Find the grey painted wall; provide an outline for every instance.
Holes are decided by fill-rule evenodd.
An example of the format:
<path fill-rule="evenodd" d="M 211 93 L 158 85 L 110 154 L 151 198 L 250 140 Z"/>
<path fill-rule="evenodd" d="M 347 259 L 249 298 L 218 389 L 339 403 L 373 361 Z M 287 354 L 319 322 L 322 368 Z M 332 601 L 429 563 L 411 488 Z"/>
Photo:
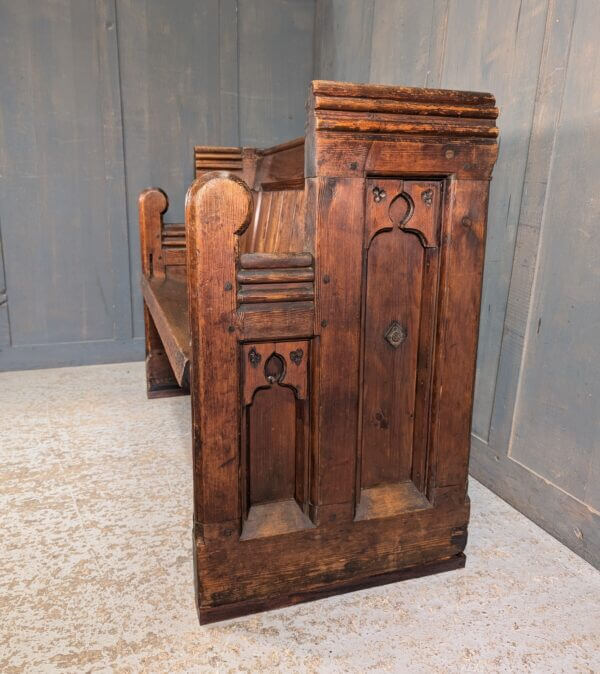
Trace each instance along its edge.
<path fill-rule="evenodd" d="M 471 473 L 591 562 L 600 566 L 600 268 L 597 261 L 600 257 L 600 89 L 600 54 L 595 36 L 600 32 L 600 2 L 589 0 L 317 0 L 315 71 L 318 77 L 383 83 L 492 91 L 500 108 L 501 146 L 491 188 L 473 430 Z"/>
<path fill-rule="evenodd" d="M 137 226 L 137 194 L 146 187 L 157 184 L 168 192 L 171 204 L 166 220 L 183 221 L 183 196 L 193 177 L 193 144 L 269 145 L 304 133 L 304 101 L 313 66 L 314 0 L 0 0 L 0 370 L 143 358 L 141 296 L 139 290 L 139 246 Z"/>

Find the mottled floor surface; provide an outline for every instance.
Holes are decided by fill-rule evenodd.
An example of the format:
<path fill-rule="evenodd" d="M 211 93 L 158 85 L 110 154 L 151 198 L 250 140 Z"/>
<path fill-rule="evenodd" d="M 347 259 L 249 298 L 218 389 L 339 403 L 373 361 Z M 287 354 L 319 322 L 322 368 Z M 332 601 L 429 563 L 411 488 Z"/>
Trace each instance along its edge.
<path fill-rule="evenodd" d="M 142 363 L 0 374 L 1 469 L 0 492 L 0 672 L 387 672 L 600 672 L 600 573 L 480 485 L 471 480 L 472 518 L 465 570 L 376 588 L 202 628 L 197 623 L 193 599 L 190 522 L 191 503 L 189 398 L 147 401 Z"/>

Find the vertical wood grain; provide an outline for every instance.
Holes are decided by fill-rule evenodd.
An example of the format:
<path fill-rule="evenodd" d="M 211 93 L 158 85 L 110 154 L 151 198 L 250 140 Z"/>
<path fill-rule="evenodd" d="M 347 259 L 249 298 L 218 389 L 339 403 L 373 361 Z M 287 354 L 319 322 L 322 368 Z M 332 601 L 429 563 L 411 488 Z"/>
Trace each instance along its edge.
<path fill-rule="evenodd" d="M 434 363 L 432 442 L 432 486 L 466 488 L 465 479 L 468 469 L 471 429 L 471 405 L 475 375 L 475 362 L 481 293 L 489 182 L 481 180 L 449 180 L 445 197 L 442 239 L 448 241 L 441 254 L 439 313 Z"/>
<path fill-rule="evenodd" d="M 509 0 L 499 3 L 482 0 L 450 1 L 441 86 L 448 88 L 483 90 L 493 92 L 501 112 L 498 124 L 501 130 L 499 153 L 490 192 L 489 218 L 479 340 L 477 378 L 473 422 L 474 433 L 487 440 L 493 405 L 500 350 L 524 178 L 546 19 L 547 0 Z"/>
<path fill-rule="evenodd" d="M 168 0 L 118 0 L 118 42 L 121 79 L 130 241 L 129 256 L 133 289 L 139 288 L 139 241 L 137 231 L 137 195 L 149 186 L 162 187 L 169 197 L 170 207 L 165 216 L 166 222 L 183 222 L 183 208 L 185 192 L 194 179 L 193 148 L 195 144 L 219 144 L 223 139 L 220 119 L 222 78 L 232 69 L 227 60 L 221 72 L 219 66 L 219 36 L 226 28 L 221 24 L 220 3 L 216 0 L 199 3 L 187 0 L 174 4 Z M 135 335 L 143 335 L 141 293 L 133 291 L 133 304 Z M 236 121 L 228 114 L 227 128 L 236 127 Z M 223 8 L 223 20 L 230 9 L 226 4 Z"/>
<path fill-rule="evenodd" d="M 239 109 L 238 94 L 239 90 L 238 43 L 238 0 L 219 0 L 219 52 L 218 56 L 220 111 L 219 119 L 220 125 L 219 144 L 227 147 L 234 146 L 239 146 Z"/>
<path fill-rule="evenodd" d="M 239 403 L 240 367 L 238 356 L 238 338 L 235 325 L 236 297 L 232 287 L 235 283 L 236 261 L 238 250 L 238 235 L 246 229 L 252 214 L 252 197 L 248 188 L 239 178 L 214 172 L 205 174 L 193 182 L 186 196 L 187 275 L 192 353 L 196 354 L 191 363 L 192 428 L 194 467 L 195 520 L 202 525 L 238 520 L 240 515 L 239 467 L 240 409 Z M 229 367 L 219 367 L 223 363 L 230 363 Z"/>
<path fill-rule="evenodd" d="M 270 388 L 256 392 L 252 404 L 248 409 L 249 440 L 248 444 L 249 482 L 249 505 L 294 498 L 296 479 L 296 402 L 294 394 L 291 389 L 276 385 Z"/>
<path fill-rule="evenodd" d="M 584 0 L 577 3 L 562 103 L 547 191 L 533 301 L 525 345 L 525 355 L 517 398 L 510 456 L 596 510 L 600 510 L 600 363 L 598 352 L 600 329 L 599 270 L 600 244 L 598 187 L 600 183 L 600 156 L 598 152 L 600 91 L 589 84 L 600 80 L 600 55 L 595 45 L 595 37 L 600 29 L 600 5 Z"/>
<path fill-rule="evenodd" d="M 312 53 L 315 6 L 313 0 L 238 0 L 240 143 L 245 146 L 268 146 L 303 135 L 305 122 L 304 104 L 313 70 L 313 57 Z"/>
<path fill-rule="evenodd" d="M 0 26 L 1 74 L 3 123 L 0 132 L 0 208 L 7 289 L 10 300 L 12 346 L 131 338 L 131 319 L 127 257 L 127 232 L 124 215 L 124 190 L 118 79 L 114 58 L 114 5 L 109 1 L 89 4 L 62 1 L 37 5 L 3 2 Z"/>
<path fill-rule="evenodd" d="M 543 53 L 537 87 L 536 100 L 523 191 L 503 336 L 489 440 L 489 445 L 508 451 L 513 421 L 515 402 L 524 351 L 524 340 L 530 316 L 533 284 L 537 264 L 542 222 L 548 194 L 548 175 L 553 159 L 558 121 L 562 105 L 575 10 L 577 0 L 563 1 L 551 0 L 547 16 Z"/>
<path fill-rule="evenodd" d="M 447 8 L 447 0 L 427 0 L 416 3 L 409 0 L 378 0 L 374 7 L 373 32 L 370 65 L 370 81 L 374 83 L 396 84 L 406 86 L 434 87 L 439 86 L 441 59 L 444 44 Z"/>
<path fill-rule="evenodd" d="M 368 82 L 370 74 L 371 44 L 373 29 L 374 0 L 320 0 L 317 4 L 316 14 L 315 51 L 315 78 L 357 82 Z"/>
<path fill-rule="evenodd" d="M 318 380 L 313 391 L 313 402 L 315 406 L 313 450 L 316 454 L 313 475 L 311 501 L 315 504 L 351 504 L 354 496 L 356 445 L 356 435 L 358 423 L 358 383 L 361 297 L 362 247 L 364 221 L 364 181 L 360 179 L 309 178 L 309 199 L 316 207 L 315 278 L 315 334 L 319 336 L 317 348 L 318 365 L 313 368 Z M 339 259 L 344 259 L 345 263 L 340 266 Z"/>

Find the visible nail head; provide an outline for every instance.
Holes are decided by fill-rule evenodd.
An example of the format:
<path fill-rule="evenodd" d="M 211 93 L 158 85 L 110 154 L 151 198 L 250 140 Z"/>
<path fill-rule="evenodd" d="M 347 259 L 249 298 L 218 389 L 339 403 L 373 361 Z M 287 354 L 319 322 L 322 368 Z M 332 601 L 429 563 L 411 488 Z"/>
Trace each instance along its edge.
<path fill-rule="evenodd" d="M 466 227 L 471 227 L 472 225 L 472 219 L 467 216 L 466 216 L 462 218 L 462 225 Z"/>
<path fill-rule="evenodd" d="M 323 276 L 323 283 L 326 284 L 330 283 L 330 276 L 326 274 L 326 275 Z"/>
<path fill-rule="evenodd" d="M 225 291 L 231 291 L 232 289 L 232 285 L 229 281 L 225 283 L 224 287 Z"/>
<path fill-rule="evenodd" d="M 349 164 L 349 168 L 352 170 L 356 170 L 358 165 L 357 166 L 357 162 L 352 162 Z"/>
<path fill-rule="evenodd" d="M 447 149 L 445 153 L 445 157 L 448 159 L 452 159 L 455 155 L 455 154 L 454 150 L 450 149 Z"/>
<path fill-rule="evenodd" d="M 323 327 L 327 327 L 328 323 L 328 321 L 324 319 L 324 320 L 321 321 L 321 326 Z"/>
<path fill-rule="evenodd" d="M 228 328 L 228 332 L 231 333 L 235 332 L 235 327 L 233 325 L 229 325 Z"/>

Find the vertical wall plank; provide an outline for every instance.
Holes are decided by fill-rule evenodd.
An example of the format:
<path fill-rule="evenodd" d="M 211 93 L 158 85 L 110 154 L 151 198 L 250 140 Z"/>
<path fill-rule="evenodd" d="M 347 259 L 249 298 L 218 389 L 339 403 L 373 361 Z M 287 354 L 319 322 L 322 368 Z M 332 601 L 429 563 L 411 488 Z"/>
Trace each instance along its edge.
<path fill-rule="evenodd" d="M 193 179 L 193 144 L 220 144 L 223 139 L 220 112 L 222 97 L 221 83 L 231 81 L 231 65 L 228 59 L 221 79 L 219 66 L 220 9 L 218 0 L 202 2 L 182 0 L 175 5 L 169 0 L 117 0 L 118 39 L 121 82 L 130 240 L 130 261 L 136 337 L 143 335 L 142 307 L 139 286 L 139 241 L 137 217 L 137 195 L 148 186 L 160 186 L 168 194 L 170 205 L 165 220 L 169 222 L 182 222 L 185 193 Z M 237 126 L 235 116 L 229 111 L 225 125 L 229 133 Z M 232 13 L 232 7 L 224 6 L 223 18 Z M 228 53 L 234 48 L 229 44 Z"/>
<path fill-rule="evenodd" d="M 513 421 L 514 407 L 523 355 L 524 341 L 529 317 L 534 275 L 537 263 L 540 234 L 547 194 L 548 177 L 554 152 L 557 127 L 564 90 L 576 3 L 576 0 L 551 0 L 547 16 L 543 53 L 537 88 L 535 109 L 522 197 L 511 280 L 505 320 L 489 441 L 491 446 L 508 451 Z"/>
<path fill-rule="evenodd" d="M 593 564 L 600 564 L 599 517 L 600 471 L 597 338 L 600 333 L 598 254 L 598 181 L 598 98 L 592 84 L 599 78 L 595 37 L 600 29 L 600 10 L 595 0 L 442 0 L 420 3 L 379 1 L 375 5 L 370 66 L 371 81 L 493 91 L 500 107 L 500 154 L 492 182 L 470 469 L 476 477 Z M 338 58 L 338 54 L 351 54 L 357 37 L 348 30 L 348 40 L 328 45 L 334 27 L 348 24 L 343 15 L 345 3 L 317 0 L 317 17 L 324 16 L 323 26 L 317 20 L 315 73 L 318 77 L 362 79 L 364 64 Z"/>
<path fill-rule="evenodd" d="M 443 45 L 443 38 L 447 17 L 447 1 L 427 0 L 417 3 L 407 0 L 379 0 L 375 6 L 373 25 L 370 78 L 372 82 L 410 86 L 436 86 L 439 82 L 441 61 L 439 47 Z"/>
<path fill-rule="evenodd" d="M 220 123 L 219 144 L 226 146 L 239 146 L 239 109 L 238 92 L 239 88 L 238 65 L 238 0 L 219 0 L 219 66 Z"/>
<path fill-rule="evenodd" d="M 494 171 L 490 197 L 485 269 L 480 327 L 476 391 L 473 418 L 473 432 L 487 441 L 493 405 L 498 364 L 527 156 L 546 19 L 547 0 L 506 0 L 500 3 L 486 0 L 452 0 L 449 7 L 445 53 L 441 85 L 447 88 L 493 91 L 501 112 L 498 122 L 501 131 L 499 156 Z"/>
<path fill-rule="evenodd" d="M 313 70 L 313 58 L 312 54 L 315 6 L 313 0 L 239 0 L 238 34 L 239 38 L 239 95 L 240 141 L 243 146 L 269 146 L 304 134 L 305 119 L 304 106 Z"/>
<path fill-rule="evenodd" d="M 357 82 L 368 82 L 370 75 L 371 46 L 374 5 L 374 0 L 320 0 L 317 5 L 315 44 L 315 78 Z"/>
<path fill-rule="evenodd" d="M 203 0 L 97 0 L 91 3 L 74 0 L 22 1 L 0 0 L 0 37 L 2 125 L 0 132 L 0 202 L 6 281 L 0 284 L 0 367 L 8 368 L 95 362 L 142 356 L 143 327 L 139 283 L 139 246 L 136 202 L 139 191 L 154 184 L 166 189 L 172 203 L 166 221 L 183 221 L 184 193 L 193 179 L 193 144 L 272 144 L 304 133 L 304 103 L 313 68 L 314 0 Z M 243 96 L 244 124 L 240 127 L 240 86 Z"/>
<path fill-rule="evenodd" d="M 106 214 L 107 219 L 105 223 L 114 244 L 112 248 L 112 268 L 119 271 L 114 278 L 113 306 L 115 314 L 114 323 L 114 339 L 126 340 L 133 338 L 131 280 L 129 269 L 129 235 L 127 227 L 127 212 L 120 80 L 116 17 L 116 0 L 96 0 L 96 20 L 98 35 L 98 51 L 101 56 L 100 67 L 105 76 L 100 79 L 101 88 L 99 92 L 101 107 L 101 118 L 103 133 L 104 161 L 106 188 L 104 193 Z"/>
<path fill-rule="evenodd" d="M 0 131 L 0 209 L 13 347 L 42 344 L 100 342 L 131 336 L 126 224 L 124 216 L 123 166 L 118 81 L 114 58 L 114 7 L 111 0 L 88 3 L 60 0 L 43 3 L 16 3 L 3 0 L 0 6 L 2 20 L 0 24 L 0 88 L 2 92 L 2 125 Z"/>
<path fill-rule="evenodd" d="M 516 408 L 510 456 L 598 511 L 600 507 L 600 362 L 598 356 L 600 337 L 600 270 L 598 266 L 600 255 L 600 202 L 597 197 L 600 180 L 600 155 L 597 148 L 600 135 L 600 89 L 589 84 L 600 81 L 600 56 L 595 41 L 600 29 L 600 4 L 590 0 L 581 0 L 577 3 L 563 99 L 543 218 L 539 266 L 536 275 L 534 297 L 525 347 L 526 351 Z"/>

